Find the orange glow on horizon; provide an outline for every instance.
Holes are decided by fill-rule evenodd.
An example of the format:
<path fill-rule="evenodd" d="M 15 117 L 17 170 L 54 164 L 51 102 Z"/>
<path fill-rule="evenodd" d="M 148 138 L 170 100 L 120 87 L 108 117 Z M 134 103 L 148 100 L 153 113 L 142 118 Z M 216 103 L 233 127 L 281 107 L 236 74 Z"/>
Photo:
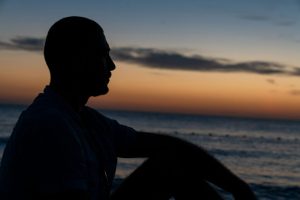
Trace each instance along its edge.
<path fill-rule="evenodd" d="M 113 75 L 109 84 L 110 90 L 109 94 L 99 97 L 90 99 L 89 104 L 95 107 L 111 109 L 117 109 L 143 111 L 182 113 L 187 113 L 213 115 L 263 117 L 300 119 L 300 96 L 291 95 L 290 91 L 300 88 L 300 82 L 297 77 L 277 76 L 266 76 L 251 74 L 235 73 L 208 73 L 189 71 L 176 71 L 146 68 L 131 64 L 117 62 L 117 69 L 113 71 Z M 0 102 L 7 102 L 29 104 L 38 93 L 42 91 L 44 87 L 49 81 L 49 77 L 48 70 L 44 62 L 41 54 L 18 52 L 2 52 L 2 56 L 0 60 L 1 73 L 0 74 Z M 266 81 L 270 79 L 275 81 Z"/>
<path fill-rule="evenodd" d="M 103 108 L 149 111 L 154 111 L 180 113 L 186 113 L 216 115 L 245 116 L 254 117 L 283 118 L 287 118 L 300 119 L 300 96 L 294 96 L 288 93 L 291 83 L 297 83 L 297 78 L 283 77 L 276 77 L 278 84 L 271 84 L 265 81 L 271 77 L 245 74 L 204 73 L 150 69 L 144 69 L 137 66 L 120 63 L 121 67 L 113 74 L 112 83 L 110 83 L 110 92 L 107 96 L 95 98 L 90 101 L 91 105 Z M 127 72 L 132 70 L 132 74 Z"/>
<path fill-rule="evenodd" d="M 1 69 L 0 78 L 0 101 L 4 102 L 23 103 L 27 104 L 31 102 L 37 93 L 41 92 L 44 86 L 49 80 L 48 70 L 44 63 L 42 55 L 34 53 L 14 52 L 2 52 L 3 57 L 0 57 L 0 65 Z"/>

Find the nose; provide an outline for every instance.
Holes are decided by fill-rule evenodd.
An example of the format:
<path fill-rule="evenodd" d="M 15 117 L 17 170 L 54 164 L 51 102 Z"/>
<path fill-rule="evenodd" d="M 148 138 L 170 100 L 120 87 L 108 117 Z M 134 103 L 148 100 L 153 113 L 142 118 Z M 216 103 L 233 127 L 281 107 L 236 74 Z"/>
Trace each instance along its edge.
<path fill-rule="evenodd" d="M 113 71 L 116 67 L 113 61 L 109 55 L 108 58 L 108 66 L 110 71 Z"/>

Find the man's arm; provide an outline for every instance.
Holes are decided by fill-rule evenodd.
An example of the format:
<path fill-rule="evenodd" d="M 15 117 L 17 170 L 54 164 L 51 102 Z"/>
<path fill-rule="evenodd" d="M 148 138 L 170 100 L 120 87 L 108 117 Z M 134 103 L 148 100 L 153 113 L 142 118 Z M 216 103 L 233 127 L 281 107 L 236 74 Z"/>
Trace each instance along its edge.
<path fill-rule="evenodd" d="M 198 173 L 203 179 L 215 184 L 220 187 L 227 191 L 232 193 L 236 199 L 255 199 L 254 195 L 247 184 L 228 169 L 216 159 L 208 153 L 204 149 L 186 141 L 171 136 L 155 134 L 143 132 L 137 132 L 137 140 L 135 144 L 125 152 L 118 156 L 123 157 L 149 157 L 147 158 L 156 157 L 174 157 L 174 160 L 178 161 L 183 169 L 188 176 L 190 171 L 192 177 L 194 172 Z"/>

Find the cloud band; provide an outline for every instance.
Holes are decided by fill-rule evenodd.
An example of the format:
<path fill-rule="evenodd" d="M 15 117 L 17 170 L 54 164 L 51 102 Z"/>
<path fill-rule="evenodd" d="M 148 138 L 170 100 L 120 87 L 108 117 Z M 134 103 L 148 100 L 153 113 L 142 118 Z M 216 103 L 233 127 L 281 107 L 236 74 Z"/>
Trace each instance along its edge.
<path fill-rule="evenodd" d="M 224 62 L 224 60 L 208 58 L 200 55 L 189 56 L 173 51 L 166 51 L 153 48 L 145 48 L 123 47 L 121 48 L 113 48 L 111 54 L 114 59 L 120 61 L 138 64 L 145 67 L 174 70 L 185 70 L 205 72 L 224 72 L 231 73 L 238 72 L 259 74 L 268 75 L 276 74 L 279 75 L 287 75 L 300 76 L 300 67 L 290 67 L 285 65 L 272 62 L 261 61 L 241 62 L 236 63 L 228 61 Z M 5 50 L 21 50 L 35 52 L 42 52 L 45 39 L 42 38 L 24 37 L 17 37 L 12 39 L 8 42 L 0 41 L 0 49 Z"/>

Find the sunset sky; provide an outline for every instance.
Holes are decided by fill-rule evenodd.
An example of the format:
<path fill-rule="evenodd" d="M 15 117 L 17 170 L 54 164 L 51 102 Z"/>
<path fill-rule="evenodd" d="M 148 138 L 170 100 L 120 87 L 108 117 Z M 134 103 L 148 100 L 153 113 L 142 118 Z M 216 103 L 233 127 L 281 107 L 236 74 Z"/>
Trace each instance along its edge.
<path fill-rule="evenodd" d="M 42 55 L 43 42 L 49 28 L 53 23 L 63 17 L 72 15 L 83 16 L 93 19 L 102 26 L 112 50 L 111 55 L 117 66 L 110 83 L 110 91 L 108 95 L 90 99 L 89 104 L 96 108 L 148 111 L 152 111 L 214 115 L 283 118 L 300 119 L 300 0 L 195 0 L 112 0 L 108 1 L 94 0 L 53 0 L 49 1 L 35 0 L 0 0 L 0 103 L 29 104 L 49 81 L 48 71 Z"/>

